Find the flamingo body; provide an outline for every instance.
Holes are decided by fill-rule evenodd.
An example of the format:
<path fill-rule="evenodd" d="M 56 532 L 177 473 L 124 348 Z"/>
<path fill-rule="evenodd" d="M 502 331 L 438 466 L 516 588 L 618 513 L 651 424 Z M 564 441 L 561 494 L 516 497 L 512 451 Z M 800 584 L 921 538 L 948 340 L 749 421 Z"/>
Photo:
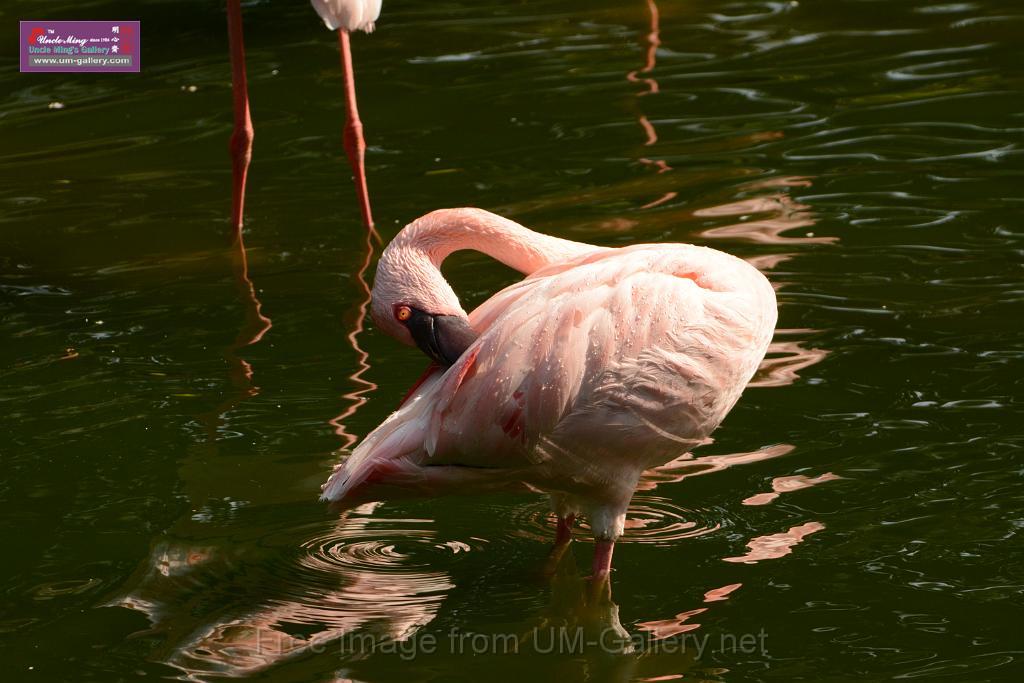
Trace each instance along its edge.
<path fill-rule="evenodd" d="M 373 31 L 381 10 L 382 0 L 311 0 L 311 4 L 323 20 L 328 29 L 334 30 L 341 29 L 349 32 L 359 30 L 369 33 Z"/>
<path fill-rule="evenodd" d="M 383 254 L 374 288 L 373 314 L 379 325 L 403 341 L 409 341 L 389 313 L 390 305 L 408 301 L 451 317 L 462 311 L 437 267 L 449 252 L 466 247 L 486 252 L 527 274 L 527 278 L 495 294 L 467 317 L 478 337 L 451 367 L 434 369 L 400 408 L 366 438 L 323 486 L 323 499 L 344 504 L 407 493 L 436 495 L 450 490 L 524 488 L 548 492 L 560 517 L 584 512 L 597 539 L 613 542 L 622 532 L 626 509 L 642 471 L 669 461 L 704 441 L 732 408 L 766 352 L 777 317 L 774 289 L 762 274 L 743 260 L 708 248 L 682 244 L 647 244 L 615 249 L 595 247 L 541 235 L 483 210 L 460 209 L 434 212 L 407 226 Z"/>

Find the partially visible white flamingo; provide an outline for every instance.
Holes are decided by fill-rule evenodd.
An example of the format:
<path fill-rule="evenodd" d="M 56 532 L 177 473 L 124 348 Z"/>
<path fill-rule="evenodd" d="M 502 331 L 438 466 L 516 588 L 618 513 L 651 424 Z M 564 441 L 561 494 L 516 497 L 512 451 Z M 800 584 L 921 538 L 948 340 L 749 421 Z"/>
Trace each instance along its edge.
<path fill-rule="evenodd" d="M 368 230 L 375 236 L 365 173 L 364 157 L 365 153 L 362 124 L 358 114 L 349 33 L 356 30 L 372 32 L 381 9 L 381 0 L 310 0 L 313 6 L 328 28 L 338 31 L 346 104 L 346 118 L 343 137 L 345 149 L 352 167 L 363 221 Z M 227 0 L 228 29 L 232 71 L 232 85 L 234 104 L 234 125 L 230 146 L 233 162 L 233 196 L 231 225 L 235 237 L 241 234 L 243 219 L 245 191 L 248 167 L 251 159 L 254 131 L 251 120 L 246 77 L 244 44 L 240 0 Z"/>
<path fill-rule="evenodd" d="M 596 541 L 593 578 L 607 579 L 615 540 L 622 534 L 628 505 L 643 470 L 663 464 L 701 443 L 730 411 L 766 353 L 777 318 L 776 296 L 768 280 L 747 262 L 713 249 L 683 244 L 645 244 L 616 249 L 597 247 L 540 234 L 480 209 L 448 209 L 427 214 L 406 226 L 383 252 L 373 287 L 371 316 L 383 330 L 404 343 L 418 346 L 442 366 L 428 373 L 401 408 L 364 439 L 323 486 L 323 499 L 342 506 L 406 494 L 435 495 L 453 491 L 528 488 L 548 493 L 559 520 L 558 541 L 569 540 L 576 513 L 586 513 Z M 450 253 L 466 248 L 483 252 L 528 276 L 496 294 L 467 316 L 438 267 Z"/>
<path fill-rule="evenodd" d="M 364 165 L 365 146 L 362 123 L 358 111 L 349 35 L 353 31 L 372 32 L 380 13 L 382 0 L 311 0 L 312 5 L 329 29 L 338 31 L 339 44 L 346 99 L 346 118 L 343 138 L 346 151 L 352 167 L 364 223 L 372 232 L 373 224 Z"/>

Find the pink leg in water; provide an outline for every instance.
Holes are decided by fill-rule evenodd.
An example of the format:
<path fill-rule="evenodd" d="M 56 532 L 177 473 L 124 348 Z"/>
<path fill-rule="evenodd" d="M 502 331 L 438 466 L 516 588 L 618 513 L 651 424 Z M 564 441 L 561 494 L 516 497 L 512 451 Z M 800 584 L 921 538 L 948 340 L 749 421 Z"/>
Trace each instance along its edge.
<path fill-rule="evenodd" d="M 555 545 L 561 545 L 570 542 L 572 539 L 573 526 L 575 521 L 575 514 L 569 514 L 564 517 L 558 517 L 556 530 Z"/>
<path fill-rule="evenodd" d="M 614 541 L 602 540 L 597 540 L 595 550 L 592 568 L 592 580 L 597 581 L 602 581 L 609 578 L 614 547 Z"/>
<path fill-rule="evenodd" d="M 563 517 L 559 515 L 557 522 L 555 542 L 549 552 L 543 573 L 549 579 L 555 575 L 558 567 L 567 551 L 572 540 L 572 531 L 575 520 L 575 514 L 569 514 Z"/>
<path fill-rule="evenodd" d="M 364 225 L 376 236 L 373 224 L 364 164 L 365 148 L 362 123 L 358 111 L 356 97 L 354 72 L 351 53 L 349 32 L 339 28 L 338 34 L 346 102 L 346 118 L 343 137 L 344 146 L 352 168 Z"/>
<path fill-rule="evenodd" d="M 254 133 L 250 115 L 245 66 L 245 58 L 240 0 L 228 0 L 227 9 L 229 44 L 232 72 L 232 89 L 234 101 L 234 128 L 230 142 L 230 150 L 233 162 L 233 186 L 231 224 L 233 236 L 237 240 L 242 228 L 246 181 L 251 155 Z"/>

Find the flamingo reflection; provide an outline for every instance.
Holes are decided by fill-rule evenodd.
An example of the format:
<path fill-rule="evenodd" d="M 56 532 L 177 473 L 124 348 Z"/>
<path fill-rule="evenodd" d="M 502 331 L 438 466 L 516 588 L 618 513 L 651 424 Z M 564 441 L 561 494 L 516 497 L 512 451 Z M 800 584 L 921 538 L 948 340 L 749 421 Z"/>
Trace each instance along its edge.
<path fill-rule="evenodd" d="M 193 677 L 208 674 L 238 676 L 256 673 L 306 654 L 322 653 L 331 644 L 331 654 L 361 655 L 358 648 L 374 642 L 406 640 L 432 621 L 452 584 L 446 572 L 435 567 L 437 554 L 452 552 L 451 546 L 438 540 L 430 520 L 389 519 L 376 515 L 376 505 L 368 505 L 351 511 L 316 530 L 310 527 L 298 553 L 294 547 L 295 529 L 272 530 L 258 542 L 239 550 L 233 533 L 201 544 L 162 543 L 155 547 L 147 564 L 132 579 L 130 590 L 110 603 L 144 613 L 152 627 L 136 636 L 159 637 L 162 641 L 151 657 L 177 667 Z"/>
<path fill-rule="evenodd" d="M 765 505 L 775 500 L 783 493 L 787 493 L 804 489 L 830 481 L 842 479 L 830 471 L 814 477 L 809 477 L 805 475 L 794 475 L 774 478 L 772 482 L 772 491 L 767 493 L 760 493 L 743 500 L 743 504 L 752 506 Z"/>
<path fill-rule="evenodd" d="M 808 536 L 826 528 L 821 522 L 811 521 L 791 528 L 785 532 L 757 537 L 748 542 L 748 552 L 742 556 L 723 558 L 727 562 L 752 564 L 763 560 L 781 558 L 793 552 L 793 548 Z"/>
<path fill-rule="evenodd" d="M 765 244 L 830 244 L 838 240 L 830 236 L 815 236 L 812 232 L 800 237 L 782 234 L 786 232 L 815 225 L 816 221 L 809 206 L 793 201 L 785 191 L 732 202 L 718 206 L 695 210 L 692 215 L 700 218 L 745 215 L 770 213 L 774 216 L 706 229 L 702 233 L 705 237 L 718 238 L 730 238 Z"/>
<path fill-rule="evenodd" d="M 819 363 L 829 355 L 829 350 L 804 346 L 810 342 L 802 340 L 779 340 L 778 336 L 806 335 L 816 331 L 797 327 L 796 329 L 776 329 L 776 338 L 770 345 L 766 357 L 748 387 L 780 387 L 794 384 L 799 378 L 799 372 Z"/>
<path fill-rule="evenodd" d="M 776 444 L 748 452 L 728 454 L 710 455 L 695 457 L 690 453 L 686 453 L 668 463 L 645 472 L 638 487 L 639 491 L 650 491 L 663 484 L 680 482 L 690 477 L 720 472 L 735 466 L 755 463 L 788 455 L 796 449 L 793 444 Z"/>
<path fill-rule="evenodd" d="M 637 98 L 657 94 L 660 90 L 659 84 L 652 74 L 657 62 L 657 50 L 661 43 L 660 36 L 660 16 L 656 1 L 646 0 L 650 21 L 650 29 L 645 38 L 647 45 L 645 53 L 645 63 L 641 68 L 628 73 L 627 78 L 630 82 L 643 84 L 646 89 L 637 93 Z M 658 135 L 654 125 L 644 113 L 638 113 L 638 122 L 645 135 L 644 146 L 650 147 L 657 143 Z M 644 157 L 637 159 L 640 163 L 653 168 L 659 175 L 673 169 L 664 159 L 654 159 Z M 653 208 L 675 199 L 679 193 L 675 191 L 667 191 L 657 198 L 642 205 L 641 209 Z"/>
<path fill-rule="evenodd" d="M 572 652 L 572 662 L 580 667 L 583 680 L 591 680 L 595 673 L 600 672 L 599 680 L 620 681 L 658 681 L 682 679 L 699 664 L 699 655 L 707 644 L 707 637 L 694 634 L 701 628 L 700 617 L 717 609 L 715 605 L 728 601 L 744 584 L 734 583 L 709 588 L 704 594 L 702 603 L 679 612 L 668 618 L 639 621 L 632 633 L 621 624 L 619 606 L 613 599 L 611 583 L 605 584 L 605 590 L 595 595 L 591 590 L 592 585 L 577 575 L 575 565 L 569 561 L 562 561 L 552 579 L 549 604 L 524 628 L 518 653 L 522 659 L 538 652 L 551 652 L 551 643 L 556 634 L 570 634 L 583 646 Z"/>
<path fill-rule="evenodd" d="M 242 350 L 259 342 L 272 327 L 272 320 L 262 313 L 262 305 L 248 271 L 248 260 L 242 232 L 235 233 L 231 252 L 233 275 L 244 312 L 244 320 L 233 342 L 224 349 L 222 356 L 228 366 L 228 372 L 232 390 L 224 400 L 210 411 L 199 418 L 207 428 L 207 438 L 209 442 L 215 441 L 226 414 L 242 402 L 259 394 L 259 388 L 254 382 L 252 365 L 239 355 Z"/>
<path fill-rule="evenodd" d="M 371 224 L 364 224 L 364 255 L 355 277 L 358 287 L 357 301 L 354 310 L 353 322 L 346 338 L 356 356 L 356 370 L 348 377 L 356 388 L 344 394 L 342 398 L 347 401 L 348 405 L 343 412 L 329 421 L 336 434 L 343 439 L 342 449 L 351 448 L 358 440 L 358 436 L 347 429 L 346 423 L 368 399 L 366 395 L 377 389 L 378 385 L 362 376 L 371 368 L 368 354 L 360 345 L 359 338 L 365 329 L 371 293 L 366 277 L 366 273 L 372 260 L 374 251 L 374 238 L 379 239 Z"/>

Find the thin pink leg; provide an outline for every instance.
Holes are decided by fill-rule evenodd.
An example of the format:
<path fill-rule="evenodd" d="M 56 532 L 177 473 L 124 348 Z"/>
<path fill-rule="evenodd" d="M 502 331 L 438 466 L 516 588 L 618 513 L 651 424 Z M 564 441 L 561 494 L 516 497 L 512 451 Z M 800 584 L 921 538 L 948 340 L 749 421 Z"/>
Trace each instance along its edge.
<path fill-rule="evenodd" d="M 598 540 L 596 543 L 592 569 L 592 580 L 597 581 L 603 581 L 609 577 L 614 547 L 614 541 Z"/>
<path fill-rule="evenodd" d="M 543 573 L 549 579 L 554 577 L 562 560 L 572 541 L 573 526 L 575 521 L 575 514 L 569 514 L 563 517 L 559 515 L 557 522 L 555 542 L 549 552 L 545 565 Z"/>
<path fill-rule="evenodd" d="M 245 66 L 245 58 L 240 0 L 227 0 L 227 9 L 229 44 L 232 72 L 232 88 L 234 103 L 234 127 L 229 146 L 233 161 L 233 186 L 231 224 L 232 235 L 236 240 L 242 231 L 245 191 L 254 135 L 250 114 Z"/>
<path fill-rule="evenodd" d="M 572 540 L 573 527 L 575 520 L 575 514 L 569 514 L 563 517 L 558 517 L 556 531 L 555 544 L 558 545 L 566 544 Z"/>
<path fill-rule="evenodd" d="M 352 168 L 363 221 L 368 230 L 377 238 L 373 225 L 364 161 L 366 145 L 363 136 L 363 127 L 358 111 L 356 96 L 354 71 L 352 61 L 349 32 L 340 28 L 338 33 L 346 103 L 346 118 L 343 137 L 344 146 Z"/>

